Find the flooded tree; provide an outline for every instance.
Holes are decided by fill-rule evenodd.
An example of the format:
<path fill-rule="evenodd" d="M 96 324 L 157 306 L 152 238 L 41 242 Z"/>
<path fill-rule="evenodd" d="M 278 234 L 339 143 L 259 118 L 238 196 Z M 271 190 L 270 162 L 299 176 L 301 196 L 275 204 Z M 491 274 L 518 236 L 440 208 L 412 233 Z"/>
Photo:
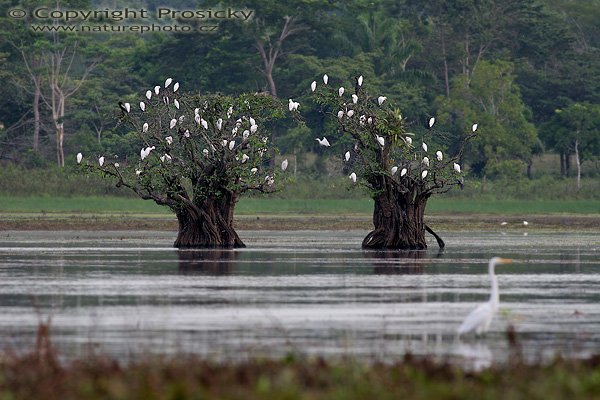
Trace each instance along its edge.
<path fill-rule="evenodd" d="M 122 110 L 121 120 L 132 128 L 133 145 L 140 152 L 123 159 L 101 155 L 91 159 L 78 154 L 77 159 L 87 171 L 98 172 L 115 181 L 117 187 L 126 187 L 142 198 L 170 208 L 176 215 L 179 225 L 178 236 L 173 246 L 180 248 L 232 248 L 245 246 L 233 227 L 234 208 L 241 195 L 249 191 L 273 192 L 277 178 L 267 159 L 270 147 L 267 130 L 270 122 L 285 115 L 280 101 L 269 95 L 257 94 L 244 94 L 237 96 L 183 94 L 179 89 L 179 83 L 167 78 L 163 87 L 156 86 L 133 104 L 119 103 Z"/>
<path fill-rule="evenodd" d="M 425 137 L 417 142 L 414 134 L 407 131 L 407 122 L 399 110 L 390 106 L 385 96 L 372 97 L 363 87 L 363 76 L 355 77 L 354 91 L 332 85 L 326 74 L 320 84 L 315 81 L 311 84 L 311 91 L 315 102 L 322 107 L 322 111 L 336 120 L 344 142 L 352 144 L 342 156 L 350 173 L 349 178 L 353 184 L 365 186 L 374 201 L 373 223 L 375 228 L 363 239 L 362 247 L 366 249 L 427 249 L 425 231 L 431 233 L 436 239 L 440 247 L 444 247 L 444 241 L 424 222 L 425 208 L 430 197 L 447 191 L 452 187 L 463 183 L 462 173 L 459 160 L 466 142 L 474 137 L 477 125 L 470 127 L 457 153 L 450 156 L 426 142 Z M 428 123 L 429 135 L 434 135 L 433 128 L 436 118 L 431 118 Z M 330 145 L 324 138 L 318 139 L 320 144 Z"/>

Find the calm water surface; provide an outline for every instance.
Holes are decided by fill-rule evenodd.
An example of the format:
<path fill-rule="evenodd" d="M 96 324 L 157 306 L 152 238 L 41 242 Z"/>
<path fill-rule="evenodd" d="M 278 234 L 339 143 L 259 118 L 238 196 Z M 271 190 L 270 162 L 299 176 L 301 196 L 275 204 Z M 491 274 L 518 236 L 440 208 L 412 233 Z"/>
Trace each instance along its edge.
<path fill-rule="evenodd" d="M 600 352 L 600 234 L 594 233 L 577 234 L 444 232 L 448 248 L 440 254 L 433 241 L 428 252 L 365 252 L 359 249 L 364 232 L 291 232 L 245 231 L 240 233 L 249 248 L 232 251 L 178 251 L 171 248 L 174 232 L 2 232 L 0 240 L 0 349 L 29 350 L 34 342 L 37 324 L 51 318 L 54 342 L 66 357 L 84 355 L 91 351 L 127 359 L 149 354 L 195 353 L 219 359 L 236 359 L 260 355 L 277 356 L 292 352 L 330 356 L 347 356 L 392 361 L 406 353 L 434 355 L 477 367 L 507 360 L 510 353 L 505 331 L 510 324 L 516 329 L 523 353 L 530 360 L 547 359 L 559 354 L 577 358 Z M 454 332 L 471 309 L 489 297 L 488 259 L 497 255 L 516 259 L 514 264 L 497 267 L 502 305 L 486 338 L 459 340 Z"/>

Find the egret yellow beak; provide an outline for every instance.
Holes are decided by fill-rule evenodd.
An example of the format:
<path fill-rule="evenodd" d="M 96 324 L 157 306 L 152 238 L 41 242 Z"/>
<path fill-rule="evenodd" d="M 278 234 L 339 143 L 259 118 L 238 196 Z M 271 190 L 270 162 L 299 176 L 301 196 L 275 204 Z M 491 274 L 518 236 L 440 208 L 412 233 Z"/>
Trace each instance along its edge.
<path fill-rule="evenodd" d="M 504 258 L 500 258 L 499 263 L 504 264 L 513 263 L 513 260 L 512 259 Z"/>

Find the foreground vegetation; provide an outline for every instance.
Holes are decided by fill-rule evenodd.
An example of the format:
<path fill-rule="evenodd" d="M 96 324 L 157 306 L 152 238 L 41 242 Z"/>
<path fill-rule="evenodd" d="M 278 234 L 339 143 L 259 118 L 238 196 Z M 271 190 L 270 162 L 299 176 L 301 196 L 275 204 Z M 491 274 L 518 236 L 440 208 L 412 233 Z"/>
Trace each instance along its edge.
<path fill-rule="evenodd" d="M 475 372 L 469 372 L 451 364 L 407 356 L 392 364 L 345 359 L 335 360 L 298 358 L 291 356 L 282 360 L 254 359 L 232 363 L 209 361 L 190 356 L 138 360 L 126 364 L 96 356 L 61 364 L 48 344 L 44 344 L 31 354 L 6 356 L 0 359 L 0 398 L 5 399 L 197 399 L 420 399 L 568 399 L 596 398 L 600 392 L 600 356 L 578 361 L 558 360 L 548 365 L 528 365 L 519 361 Z"/>

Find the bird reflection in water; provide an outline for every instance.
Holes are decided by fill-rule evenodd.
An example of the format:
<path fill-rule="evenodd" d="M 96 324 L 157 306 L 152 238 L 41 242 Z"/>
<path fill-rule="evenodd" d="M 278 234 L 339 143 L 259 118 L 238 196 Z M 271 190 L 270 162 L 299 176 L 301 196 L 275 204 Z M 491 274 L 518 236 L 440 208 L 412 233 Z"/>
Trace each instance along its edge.
<path fill-rule="evenodd" d="M 238 254 L 236 251 L 224 249 L 187 249 L 178 251 L 179 263 L 179 272 L 182 274 L 197 274 L 220 275 L 228 275 L 232 273 L 234 269 Z"/>

